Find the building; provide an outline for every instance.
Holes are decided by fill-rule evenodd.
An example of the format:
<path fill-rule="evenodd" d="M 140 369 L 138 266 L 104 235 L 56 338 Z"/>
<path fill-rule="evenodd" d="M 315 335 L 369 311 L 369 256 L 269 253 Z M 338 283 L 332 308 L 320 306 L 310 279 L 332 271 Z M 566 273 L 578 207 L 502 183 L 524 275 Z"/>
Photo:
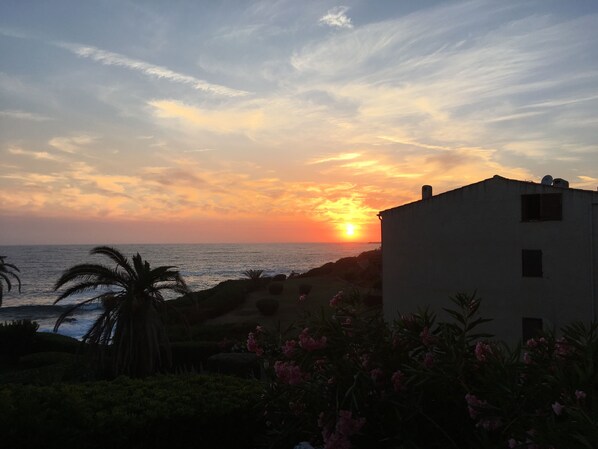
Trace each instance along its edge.
<path fill-rule="evenodd" d="M 434 196 L 430 186 L 423 186 L 421 200 L 380 212 L 382 230 L 383 296 L 385 318 L 390 321 L 400 313 L 414 312 L 428 305 L 444 319 L 442 308 L 452 305 L 447 298 L 459 292 L 470 293 L 475 291 L 482 300 L 481 315 L 493 319 L 484 329 L 512 343 L 521 338 L 527 339 L 540 327 L 555 330 L 576 320 L 597 320 L 598 264 L 598 192 L 569 188 L 567 181 L 546 175 L 541 183 L 513 180 L 498 176 Z"/>

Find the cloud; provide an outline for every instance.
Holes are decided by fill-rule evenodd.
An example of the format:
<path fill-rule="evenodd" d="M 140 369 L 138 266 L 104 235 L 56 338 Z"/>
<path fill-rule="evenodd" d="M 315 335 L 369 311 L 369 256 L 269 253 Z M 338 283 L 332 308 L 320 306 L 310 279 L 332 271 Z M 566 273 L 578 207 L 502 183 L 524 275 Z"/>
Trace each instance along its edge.
<path fill-rule="evenodd" d="M 265 126 L 264 113 L 261 109 L 246 110 L 240 109 L 218 111 L 218 110 L 201 109 L 175 100 L 157 100 L 147 103 L 154 108 L 157 116 L 164 118 L 176 118 L 194 126 L 219 133 L 229 133 L 253 130 Z"/>
<path fill-rule="evenodd" d="M 148 76 L 153 78 L 164 79 L 175 82 L 192 86 L 195 89 L 217 95 L 228 97 L 236 97 L 248 95 L 246 91 L 234 89 L 220 85 L 211 83 L 194 77 L 176 72 L 164 67 L 151 64 L 115 53 L 99 49 L 95 47 L 66 43 L 62 43 L 58 45 L 68 50 L 81 57 L 90 59 L 104 65 L 113 66 L 118 66 L 141 72 Z"/>
<path fill-rule="evenodd" d="M 0 112 L 0 117 L 5 117 L 13 119 L 34 121 L 36 122 L 40 122 L 52 120 L 51 118 L 37 114 L 33 113 L 15 110 L 4 110 Z"/>
<path fill-rule="evenodd" d="M 349 8 L 345 6 L 340 6 L 330 9 L 324 16 L 319 19 L 319 23 L 335 28 L 343 28 L 352 29 L 353 25 L 351 19 L 346 14 Z"/>
<path fill-rule="evenodd" d="M 51 146 L 61 151 L 68 153 L 77 153 L 82 146 L 88 145 L 94 142 L 97 138 L 87 135 L 77 135 L 79 136 L 63 137 L 54 137 L 47 143 Z"/>
<path fill-rule="evenodd" d="M 20 148 L 9 148 L 8 151 L 9 153 L 14 155 L 31 157 L 35 159 L 44 160 L 49 160 L 56 161 L 60 159 L 56 156 L 44 151 L 32 151 L 24 150 Z"/>
<path fill-rule="evenodd" d="M 328 162 L 341 161 L 349 160 L 354 159 L 360 156 L 360 153 L 342 153 L 342 154 L 321 158 L 317 158 L 309 161 L 308 164 L 320 164 Z"/>

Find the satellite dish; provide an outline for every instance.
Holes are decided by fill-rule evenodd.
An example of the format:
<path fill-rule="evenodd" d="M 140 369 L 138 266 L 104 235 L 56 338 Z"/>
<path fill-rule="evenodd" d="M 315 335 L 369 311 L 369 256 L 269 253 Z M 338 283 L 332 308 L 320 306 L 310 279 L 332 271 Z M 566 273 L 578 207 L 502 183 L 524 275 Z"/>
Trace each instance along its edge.
<path fill-rule="evenodd" d="M 543 185 L 552 185 L 553 179 L 554 178 L 550 175 L 546 175 L 542 178 L 541 183 Z"/>

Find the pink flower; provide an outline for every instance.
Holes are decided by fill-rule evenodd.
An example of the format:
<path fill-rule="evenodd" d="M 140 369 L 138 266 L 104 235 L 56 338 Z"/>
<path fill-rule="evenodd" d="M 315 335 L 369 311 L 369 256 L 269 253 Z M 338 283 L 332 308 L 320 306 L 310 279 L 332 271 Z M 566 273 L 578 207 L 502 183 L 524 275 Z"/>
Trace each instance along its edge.
<path fill-rule="evenodd" d="M 257 333 L 263 333 L 263 327 L 259 325 L 257 325 L 255 330 L 256 330 Z"/>
<path fill-rule="evenodd" d="M 423 361 L 423 365 L 427 368 L 432 368 L 434 364 L 434 358 L 433 353 L 429 352 L 427 352 L 424 356 Z"/>
<path fill-rule="evenodd" d="M 479 409 L 487 405 L 486 401 L 478 399 L 475 395 L 469 393 L 465 395 L 465 399 L 468 405 L 468 413 L 472 419 L 476 419 L 479 414 Z"/>
<path fill-rule="evenodd" d="M 302 372 L 299 366 L 295 365 L 295 362 L 290 362 L 276 361 L 274 365 L 275 373 L 280 382 L 291 385 L 295 385 L 299 384 L 304 380 L 306 376 Z"/>
<path fill-rule="evenodd" d="M 424 346 L 430 346 L 434 341 L 434 337 L 430 334 L 428 326 L 425 326 L 420 334 L 421 341 Z"/>
<path fill-rule="evenodd" d="M 348 410 L 339 410 L 339 418 L 337 422 L 336 428 L 338 432 L 346 436 L 350 436 L 360 431 L 366 421 L 365 418 L 352 418 L 352 412 Z"/>
<path fill-rule="evenodd" d="M 318 420 L 318 426 L 322 428 L 322 434 L 325 449 L 350 449 L 351 447 L 350 437 L 360 431 L 365 423 L 365 418 L 352 418 L 352 412 L 347 410 L 340 410 L 334 430 L 325 424 L 324 413 L 320 413 Z"/>
<path fill-rule="evenodd" d="M 528 365 L 532 363 L 533 361 L 529 353 L 527 352 L 526 351 L 523 355 L 523 360 L 524 364 Z"/>
<path fill-rule="evenodd" d="M 391 381 L 394 391 L 398 392 L 403 388 L 403 384 L 404 374 L 399 370 L 393 373 L 391 377 Z"/>
<path fill-rule="evenodd" d="M 555 355 L 561 357 L 565 357 L 570 354 L 570 353 L 572 349 L 570 345 L 564 338 L 559 338 L 555 343 Z"/>
<path fill-rule="evenodd" d="M 372 380 L 376 383 L 380 383 L 382 382 L 384 377 L 384 373 L 382 369 L 379 368 L 375 368 L 370 371 L 370 376 Z"/>
<path fill-rule="evenodd" d="M 562 413 L 565 407 L 557 401 L 558 402 L 553 403 L 551 406 L 554 412 L 557 416 L 560 416 Z"/>
<path fill-rule="evenodd" d="M 486 361 L 488 356 L 492 354 L 492 348 L 489 344 L 479 341 L 481 342 L 477 342 L 474 352 L 475 356 L 478 361 L 482 362 Z"/>
<path fill-rule="evenodd" d="M 316 340 L 309 335 L 309 329 L 305 327 L 299 336 L 299 346 L 305 350 L 309 352 L 324 348 L 326 347 L 327 338 L 323 335 L 320 339 Z"/>
<path fill-rule="evenodd" d="M 585 399 L 587 396 L 587 394 L 582 390 L 576 390 L 575 393 L 576 398 L 579 400 Z"/>
<path fill-rule="evenodd" d="M 292 358 L 294 354 L 297 344 L 298 343 L 294 340 L 290 340 L 286 341 L 282 349 L 283 354 L 288 358 Z"/>
<path fill-rule="evenodd" d="M 307 295 L 305 294 L 301 294 L 298 299 L 299 302 L 302 303 L 306 301 L 307 297 Z"/>
<path fill-rule="evenodd" d="M 370 358 L 371 360 L 370 354 L 366 353 L 363 353 L 359 358 L 361 366 L 364 369 L 368 369 L 370 365 Z"/>
<path fill-rule="evenodd" d="M 481 419 L 476 425 L 476 427 L 481 427 L 485 429 L 486 430 L 492 431 L 497 429 L 502 426 L 502 422 L 500 418 L 495 417 L 491 418 Z"/>
<path fill-rule="evenodd" d="M 259 345 L 255 337 L 254 333 L 250 332 L 248 335 L 247 343 L 246 344 L 248 352 L 252 352 L 259 356 L 263 355 L 264 351 L 263 350 Z"/>
<path fill-rule="evenodd" d="M 340 291 L 330 300 L 329 305 L 332 307 L 337 307 L 342 302 L 344 293 L 342 292 L 344 291 Z"/>

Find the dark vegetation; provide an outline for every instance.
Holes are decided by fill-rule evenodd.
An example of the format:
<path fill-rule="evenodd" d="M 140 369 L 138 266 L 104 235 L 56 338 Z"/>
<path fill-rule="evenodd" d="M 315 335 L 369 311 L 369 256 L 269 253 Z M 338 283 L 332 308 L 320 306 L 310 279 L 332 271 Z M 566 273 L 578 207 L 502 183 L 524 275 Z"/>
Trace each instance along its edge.
<path fill-rule="evenodd" d="M 236 448 L 289 448 L 304 440 L 326 449 L 371 448 L 590 449 L 598 447 L 598 325 L 571 324 L 558 337 L 547 332 L 512 349 L 479 330 L 486 320 L 479 317 L 480 301 L 471 295 L 456 295 L 450 312 L 451 320 L 439 323 L 429 310 L 399 318 L 390 326 L 382 321 L 380 287 L 380 251 L 371 251 L 354 258 L 345 258 L 306 273 L 302 285 L 265 277 L 260 270 L 248 270 L 244 279 L 224 282 L 210 289 L 185 294 L 156 308 L 160 326 L 149 328 L 167 336 L 158 343 L 159 352 L 170 348 L 170 364 L 153 364 L 154 373 L 129 371 L 129 377 L 118 376 L 114 371 L 99 368 L 111 365 L 110 345 L 81 342 L 60 335 L 36 332 L 37 324 L 25 321 L 0 324 L 0 431 L 3 447 L 12 448 Z M 296 295 L 312 295 L 310 299 L 297 299 L 296 325 L 263 328 L 254 320 L 214 325 L 214 318 L 239 308 L 251 294 L 264 295 L 259 304 L 273 304 Z M 363 289 L 330 297 L 331 308 L 316 314 L 303 308 L 322 287 L 311 276 L 342 278 Z M 153 287 L 152 269 L 141 262 L 121 274 L 137 276 Z M 272 285 L 283 286 L 284 295 L 266 298 Z M 283 313 L 272 305 L 265 311 L 275 317 Z M 108 365 L 97 365 L 97 352 L 103 353 Z M 121 297 L 117 304 L 133 303 L 130 297 Z M 111 298 L 105 310 L 116 307 Z"/>
<path fill-rule="evenodd" d="M 129 260 L 115 248 L 99 247 L 91 252 L 109 259 L 109 264 L 81 264 L 68 269 L 55 284 L 61 290 L 58 301 L 76 293 L 91 292 L 90 299 L 75 306 L 99 300 L 104 306 L 104 313 L 81 342 L 59 334 L 37 332 L 38 325 L 27 320 L 0 324 L 0 427 L 3 448 L 81 448 L 210 447 L 229 448 L 250 447 L 263 439 L 263 409 L 255 410 L 263 391 L 263 385 L 255 379 L 260 377 L 262 368 L 257 356 L 246 349 L 247 334 L 259 324 L 253 321 L 219 324 L 211 324 L 209 320 L 237 309 L 253 291 L 283 291 L 286 276 L 264 277 L 262 270 L 247 270 L 245 279 L 224 282 L 204 291 L 188 292 L 174 267 L 152 267 L 138 255 Z M 4 273 L 1 279 L 9 289 L 14 283 L 18 269 L 2 260 Z M 269 298 L 259 303 L 266 314 L 276 314 L 278 299 Z M 177 300 L 165 301 L 160 292 L 170 289 L 183 293 Z M 312 286 L 306 283 L 298 290 L 307 294 Z M 57 323 L 57 328 L 68 315 L 68 310 Z"/>

